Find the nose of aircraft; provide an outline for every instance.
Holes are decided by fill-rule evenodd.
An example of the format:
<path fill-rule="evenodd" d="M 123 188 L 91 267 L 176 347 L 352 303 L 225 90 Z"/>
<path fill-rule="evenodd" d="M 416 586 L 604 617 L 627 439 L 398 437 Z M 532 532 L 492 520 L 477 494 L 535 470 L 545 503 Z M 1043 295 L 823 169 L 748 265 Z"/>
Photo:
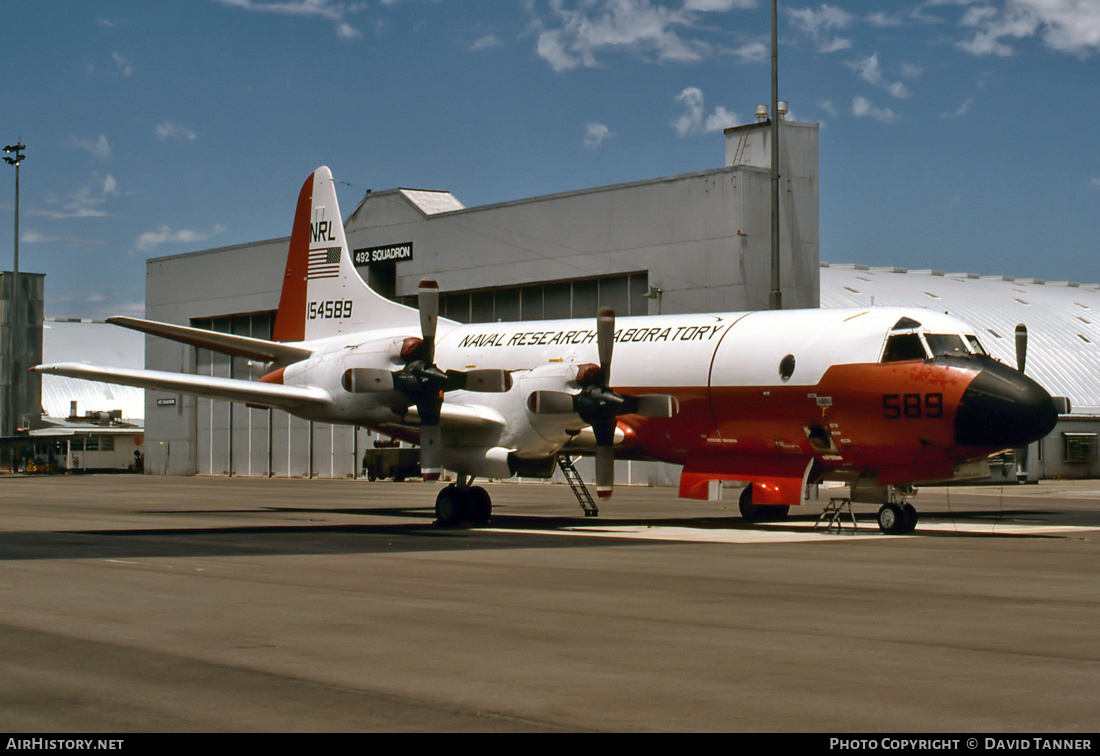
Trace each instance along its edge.
<path fill-rule="evenodd" d="M 972 381 L 961 398 L 955 417 L 954 436 L 958 445 L 997 448 L 1021 447 L 1045 436 L 1056 426 L 1058 412 L 1051 396 L 1037 383 L 1021 373 L 1001 363 L 990 362 Z"/>

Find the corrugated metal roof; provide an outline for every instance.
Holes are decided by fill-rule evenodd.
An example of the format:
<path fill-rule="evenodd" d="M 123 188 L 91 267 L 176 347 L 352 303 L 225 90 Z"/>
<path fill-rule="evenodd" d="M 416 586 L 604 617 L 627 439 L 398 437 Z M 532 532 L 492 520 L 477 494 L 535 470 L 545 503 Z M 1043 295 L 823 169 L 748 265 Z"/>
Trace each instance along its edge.
<path fill-rule="evenodd" d="M 1100 414 L 1100 286 L 1065 282 L 1047 282 L 1043 280 L 895 268 L 881 268 L 823 263 L 821 269 L 821 307 L 914 306 L 945 312 L 974 326 L 981 342 L 992 356 L 1010 365 L 1016 365 L 1014 330 L 1018 323 L 1026 324 L 1029 338 L 1025 372 L 1054 395 L 1070 397 L 1074 414 Z"/>
<path fill-rule="evenodd" d="M 400 189 L 401 193 L 427 215 L 466 209 L 450 192 L 420 190 Z"/>
<path fill-rule="evenodd" d="M 43 332 L 43 363 L 74 362 L 117 367 L 144 368 L 144 334 L 102 322 L 82 321 L 45 321 Z M 101 383 L 53 375 L 42 375 L 42 405 L 46 417 L 63 418 L 69 416 L 71 400 L 78 401 L 78 414 L 83 416 L 85 412 L 121 410 L 123 419 L 128 422 L 141 422 L 144 417 L 144 389 Z"/>

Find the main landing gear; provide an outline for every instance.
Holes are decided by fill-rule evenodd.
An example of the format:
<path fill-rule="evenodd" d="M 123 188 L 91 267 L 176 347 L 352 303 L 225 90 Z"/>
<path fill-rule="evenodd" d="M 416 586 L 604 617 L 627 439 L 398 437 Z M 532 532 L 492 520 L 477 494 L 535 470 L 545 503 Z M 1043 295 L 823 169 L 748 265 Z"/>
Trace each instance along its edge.
<path fill-rule="evenodd" d="M 458 482 L 449 485 L 439 491 L 435 505 L 436 525 L 453 526 L 462 524 L 483 525 L 488 523 L 492 512 L 491 498 L 486 490 L 478 486 L 471 486 L 472 479 L 460 474 Z"/>
<path fill-rule="evenodd" d="M 913 532 L 918 522 L 918 515 L 913 505 L 907 502 L 890 502 L 882 505 L 877 516 L 879 526 L 884 534 L 908 534 Z"/>

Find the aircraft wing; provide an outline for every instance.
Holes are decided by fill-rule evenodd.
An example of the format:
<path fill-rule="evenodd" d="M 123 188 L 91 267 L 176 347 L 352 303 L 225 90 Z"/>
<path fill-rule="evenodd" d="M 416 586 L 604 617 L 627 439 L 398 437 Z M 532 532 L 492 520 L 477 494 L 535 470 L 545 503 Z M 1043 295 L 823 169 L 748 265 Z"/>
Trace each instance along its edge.
<path fill-rule="evenodd" d="M 479 405 L 460 405 L 446 402 L 442 405 L 440 423 L 448 446 L 454 447 L 459 446 L 469 448 L 489 448 L 499 445 L 501 437 L 507 426 L 507 421 L 499 411 L 491 407 Z M 415 407 L 409 407 L 401 421 L 378 426 L 379 430 L 395 437 L 415 443 L 418 439 L 420 420 L 419 413 Z"/>
<path fill-rule="evenodd" d="M 107 322 L 134 330 L 222 353 L 268 362 L 284 361 L 293 362 L 309 358 L 313 354 L 311 349 L 296 345 L 178 325 L 122 316 L 108 317 Z"/>
<path fill-rule="evenodd" d="M 310 406 L 314 407 L 332 404 L 334 399 L 327 390 L 316 387 L 298 387 L 262 382 L 150 370 L 101 367 L 77 363 L 60 363 L 35 366 L 32 370 L 36 372 L 165 391 L 191 394 L 211 398 L 295 411 Z"/>

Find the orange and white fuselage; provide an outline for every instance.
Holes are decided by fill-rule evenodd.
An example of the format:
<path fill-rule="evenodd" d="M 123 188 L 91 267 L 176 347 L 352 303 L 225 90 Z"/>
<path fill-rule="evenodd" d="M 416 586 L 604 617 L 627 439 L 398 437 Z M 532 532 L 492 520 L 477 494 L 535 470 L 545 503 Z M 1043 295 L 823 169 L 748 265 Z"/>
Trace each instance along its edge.
<path fill-rule="evenodd" d="M 971 326 L 944 314 L 915 307 L 693 314 L 621 318 L 613 323 L 614 365 L 607 388 L 621 395 L 671 396 L 672 416 L 619 415 L 614 422 L 616 458 L 660 460 L 683 465 L 680 495 L 703 498 L 711 480 L 753 481 L 755 504 L 798 504 L 805 484 L 829 478 L 884 486 L 953 478 L 960 464 L 1038 439 L 1051 430 L 1057 417 L 1051 397 L 1030 379 L 985 355 Z M 425 410 L 438 415 L 443 467 L 465 476 L 489 478 L 548 473 L 558 453 L 592 450 L 592 430 L 578 413 L 540 410 L 537 392 L 578 395 L 599 357 L 596 318 L 464 325 L 440 319 L 426 365 L 440 371 L 506 373 L 507 382 L 491 392 L 448 387 L 440 405 L 393 384 L 364 390 L 363 380 L 408 373 L 425 331 L 419 312 L 376 295 L 362 280 L 351 261 L 329 170 L 321 167 L 306 181 L 299 198 L 272 342 L 119 317 L 119 324 L 186 343 L 267 361 L 270 372 L 259 382 L 69 364 L 36 367 L 42 371 L 277 407 L 314 420 L 370 426 L 415 441 Z"/>

